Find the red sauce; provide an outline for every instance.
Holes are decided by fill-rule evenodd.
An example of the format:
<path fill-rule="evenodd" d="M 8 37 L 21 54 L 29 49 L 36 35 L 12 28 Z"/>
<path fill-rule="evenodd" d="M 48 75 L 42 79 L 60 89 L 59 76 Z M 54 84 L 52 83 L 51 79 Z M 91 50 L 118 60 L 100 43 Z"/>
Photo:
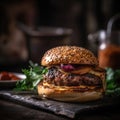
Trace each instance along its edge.
<path fill-rule="evenodd" d="M 20 78 L 14 74 L 10 72 L 0 72 L 0 80 L 19 80 Z"/>
<path fill-rule="evenodd" d="M 98 56 L 99 62 L 100 67 L 106 68 L 104 67 L 110 67 L 114 69 L 116 69 L 120 68 L 120 46 L 114 45 L 110 45 L 112 44 L 108 45 L 104 48 L 105 49 L 99 50 Z"/>

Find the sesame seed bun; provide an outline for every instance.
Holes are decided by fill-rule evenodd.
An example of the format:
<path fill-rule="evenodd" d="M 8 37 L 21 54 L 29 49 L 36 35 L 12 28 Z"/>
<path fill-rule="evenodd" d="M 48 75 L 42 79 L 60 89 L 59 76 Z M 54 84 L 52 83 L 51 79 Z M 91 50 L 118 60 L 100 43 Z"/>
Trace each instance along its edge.
<path fill-rule="evenodd" d="M 51 49 L 46 52 L 42 58 L 41 63 L 41 65 L 46 66 L 56 65 L 59 64 L 82 64 L 93 65 L 97 66 L 98 65 L 98 61 L 97 59 L 92 52 L 84 48 L 75 46 L 58 46 L 60 47 L 56 47 Z"/>

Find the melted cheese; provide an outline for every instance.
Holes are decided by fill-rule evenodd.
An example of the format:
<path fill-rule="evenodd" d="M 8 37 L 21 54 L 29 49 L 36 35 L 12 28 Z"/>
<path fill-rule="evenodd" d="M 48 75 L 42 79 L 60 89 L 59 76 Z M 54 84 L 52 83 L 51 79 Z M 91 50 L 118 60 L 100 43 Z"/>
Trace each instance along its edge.
<path fill-rule="evenodd" d="M 48 84 L 47 82 L 43 82 L 43 86 L 46 87 L 51 88 L 55 90 L 63 91 L 67 90 L 71 91 L 75 91 L 84 90 L 82 91 L 95 90 L 96 89 L 97 91 L 98 87 L 96 86 L 87 86 L 83 85 L 77 86 L 56 86 L 53 84 Z M 99 89 L 101 89 L 100 87 Z"/>
<path fill-rule="evenodd" d="M 91 68 L 90 67 L 86 67 L 84 68 L 72 71 L 71 72 L 71 73 L 78 74 L 84 74 L 89 72 L 90 70 L 91 72 Z"/>

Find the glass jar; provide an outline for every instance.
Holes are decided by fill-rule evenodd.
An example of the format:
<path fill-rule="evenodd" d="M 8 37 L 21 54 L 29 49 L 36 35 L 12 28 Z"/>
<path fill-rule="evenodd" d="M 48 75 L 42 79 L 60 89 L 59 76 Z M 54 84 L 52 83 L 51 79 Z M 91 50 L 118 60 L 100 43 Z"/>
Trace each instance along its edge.
<path fill-rule="evenodd" d="M 102 39 L 101 38 L 98 52 L 99 66 L 104 68 L 109 67 L 113 68 L 114 69 L 120 68 L 120 32 L 118 31 L 112 31 L 112 27 L 114 22 L 119 18 L 120 18 L 120 15 L 115 15 L 117 16 L 112 17 L 108 23 L 106 34 L 106 37 L 102 37 L 105 39 Z"/>

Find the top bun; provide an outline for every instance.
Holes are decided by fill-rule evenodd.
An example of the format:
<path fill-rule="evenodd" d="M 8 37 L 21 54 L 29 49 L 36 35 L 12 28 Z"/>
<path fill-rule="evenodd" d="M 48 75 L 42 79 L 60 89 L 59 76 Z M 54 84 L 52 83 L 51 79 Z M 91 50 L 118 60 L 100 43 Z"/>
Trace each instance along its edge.
<path fill-rule="evenodd" d="M 84 48 L 75 46 L 58 46 L 60 47 L 56 47 L 51 49 L 46 52 L 42 58 L 41 63 L 41 65 L 46 66 L 56 65 L 59 64 L 82 64 L 93 65 L 97 66 L 98 65 L 98 61 L 97 59 L 92 52 Z"/>

